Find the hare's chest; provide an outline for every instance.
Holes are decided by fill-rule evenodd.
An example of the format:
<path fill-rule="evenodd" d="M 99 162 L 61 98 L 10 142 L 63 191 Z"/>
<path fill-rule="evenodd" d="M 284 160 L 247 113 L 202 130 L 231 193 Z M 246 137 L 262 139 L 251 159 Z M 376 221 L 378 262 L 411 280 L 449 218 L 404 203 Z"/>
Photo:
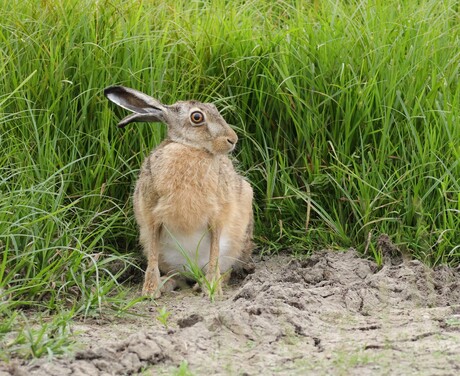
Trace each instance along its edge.
<path fill-rule="evenodd" d="M 177 169 L 171 170 L 156 181 L 156 187 L 159 198 L 155 210 L 155 216 L 170 227 L 183 231 L 191 231 L 201 226 L 205 226 L 209 221 L 219 210 L 220 195 L 218 177 L 213 171 L 209 170 Z"/>

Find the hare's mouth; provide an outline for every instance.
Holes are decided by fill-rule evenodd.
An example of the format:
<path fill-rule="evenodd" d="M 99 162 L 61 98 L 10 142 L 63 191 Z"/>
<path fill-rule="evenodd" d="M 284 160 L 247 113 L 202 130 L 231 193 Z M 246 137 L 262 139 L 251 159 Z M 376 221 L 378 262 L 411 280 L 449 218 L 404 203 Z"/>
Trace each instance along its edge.
<path fill-rule="evenodd" d="M 235 149 L 236 145 L 236 141 L 232 139 L 228 138 L 226 139 L 228 140 L 226 140 L 230 147 L 230 151 L 233 151 Z"/>

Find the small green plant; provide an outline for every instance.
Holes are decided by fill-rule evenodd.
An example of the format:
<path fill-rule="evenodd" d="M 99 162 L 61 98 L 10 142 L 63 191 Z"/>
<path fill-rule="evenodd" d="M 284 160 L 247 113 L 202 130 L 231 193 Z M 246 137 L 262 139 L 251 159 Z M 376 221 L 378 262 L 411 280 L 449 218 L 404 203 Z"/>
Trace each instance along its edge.
<path fill-rule="evenodd" d="M 202 268 L 197 264 L 197 262 L 189 257 L 184 252 L 184 256 L 188 259 L 186 265 L 184 266 L 185 270 L 179 273 L 184 277 L 191 280 L 195 281 L 202 290 L 207 293 L 211 301 L 214 302 L 217 294 L 218 293 L 225 276 L 226 275 L 222 275 L 216 280 L 209 280 L 206 275 Z"/>
<path fill-rule="evenodd" d="M 176 369 L 173 373 L 174 376 L 194 376 L 194 374 L 190 371 L 188 363 L 185 359 L 184 361 L 182 361 L 177 370 Z"/>
<path fill-rule="evenodd" d="M 351 369 L 361 366 L 373 363 L 377 364 L 381 363 L 381 359 L 384 356 L 380 354 L 371 354 L 367 353 L 361 349 L 356 349 L 355 351 L 351 351 L 339 350 L 335 353 L 332 362 L 337 371 L 337 375 L 348 375 Z"/>
<path fill-rule="evenodd" d="M 168 328 L 168 321 L 169 317 L 171 314 L 171 312 L 167 310 L 166 306 L 162 306 L 161 308 L 157 308 L 157 314 L 156 319 L 166 328 Z"/>
<path fill-rule="evenodd" d="M 446 320 L 445 322 L 447 326 L 452 327 L 459 328 L 460 326 L 460 316 L 456 315 L 456 316 L 451 317 L 447 319 Z"/>
<path fill-rule="evenodd" d="M 202 289 L 207 292 L 211 302 L 215 301 L 217 295 L 221 293 L 222 285 L 224 279 L 224 275 L 221 275 L 218 279 L 214 280 L 209 280 L 206 276 L 199 280 L 198 282 Z"/>

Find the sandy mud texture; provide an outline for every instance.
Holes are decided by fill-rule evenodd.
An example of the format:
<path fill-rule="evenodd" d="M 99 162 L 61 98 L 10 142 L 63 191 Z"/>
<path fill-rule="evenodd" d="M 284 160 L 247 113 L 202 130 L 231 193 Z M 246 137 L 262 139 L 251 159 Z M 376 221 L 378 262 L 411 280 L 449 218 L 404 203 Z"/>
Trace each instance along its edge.
<path fill-rule="evenodd" d="M 81 346 L 76 353 L 62 358 L 22 363 L 15 361 L 0 365 L 0 375 L 157 375 L 191 374 L 196 375 L 419 375 L 460 375 L 460 270 L 442 267 L 431 270 L 418 261 L 408 261 L 389 253 L 384 265 L 380 269 L 372 262 L 359 257 L 354 250 L 345 252 L 322 251 L 314 254 L 311 258 L 300 260 L 285 256 L 274 256 L 256 262 L 255 272 L 244 279 L 226 288 L 223 299 L 210 304 L 207 298 L 190 290 L 178 291 L 161 298 L 155 307 L 154 302 L 142 302 L 135 307 L 140 316 L 128 315 L 107 321 L 76 323 L 74 328 Z M 167 328 L 158 319 L 158 307 L 165 307 L 170 314 Z"/>

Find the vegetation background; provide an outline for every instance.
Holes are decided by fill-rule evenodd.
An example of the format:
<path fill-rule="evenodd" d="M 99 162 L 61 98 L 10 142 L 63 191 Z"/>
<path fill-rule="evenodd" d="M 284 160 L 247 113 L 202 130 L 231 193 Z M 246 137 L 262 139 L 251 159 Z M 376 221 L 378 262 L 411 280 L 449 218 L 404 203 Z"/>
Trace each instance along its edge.
<path fill-rule="evenodd" d="M 102 93 L 104 87 L 118 83 L 149 93 L 166 103 L 190 98 L 214 102 L 241 136 L 235 159 L 255 189 L 256 240 L 262 253 L 286 249 L 295 254 L 307 254 L 322 247 L 343 248 L 352 246 L 380 263 L 379 235 L 386 234 L 406 253 L 431 265 L 460 263 L 460 87 L 460 4 L 453 0 L 349 0 L 233 0 L 70 1 L 60 0 L 0 0 L 0 297 L 0 337 L 4 356 L 38 356 L 66 350 L 68 321 L 75 316 L 98 314 L 107 306 L 120 313 L 136 302 L 127 298 L 126 271 L 139 268 L 137 235 L 130 198 L 142 158 L 164 137 L 165 127 L 158 124 L 134 124 L 121 131 L 115 124 L 124 113 L 107 102 Z M 38 327 L 27 318 L 28 307 L 46 315 Z"/>

